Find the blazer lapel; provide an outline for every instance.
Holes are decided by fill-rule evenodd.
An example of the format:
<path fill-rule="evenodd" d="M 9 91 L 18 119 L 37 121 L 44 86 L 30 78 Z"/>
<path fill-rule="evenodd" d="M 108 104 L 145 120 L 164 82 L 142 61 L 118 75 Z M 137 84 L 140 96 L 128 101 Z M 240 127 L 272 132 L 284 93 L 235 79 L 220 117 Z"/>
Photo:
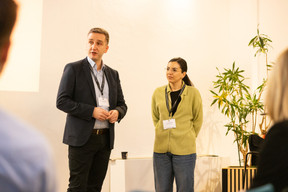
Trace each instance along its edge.
<path fill-rule="evenodd" d="M 90 65 L 88 61 L 87 62 L 87 58 L 86 57 L 83 61 L 83 70 L 89 86 L 94 99 L 95 99 L 95 104 L 96 102 L 96 95 L 94 86 L 92 78 L 90 69 L 89 65 Z"/>
<path fill-rule="evenodd" d="M 115 100 L 114 88 L 115 89 L 113 78 L 110 70 L 107 66 L 105 66 L 104 73 L 106 77 L 108 83 L 109 89 L 109 101 L 110 105 L 114 102 L 111 102 Z"/>

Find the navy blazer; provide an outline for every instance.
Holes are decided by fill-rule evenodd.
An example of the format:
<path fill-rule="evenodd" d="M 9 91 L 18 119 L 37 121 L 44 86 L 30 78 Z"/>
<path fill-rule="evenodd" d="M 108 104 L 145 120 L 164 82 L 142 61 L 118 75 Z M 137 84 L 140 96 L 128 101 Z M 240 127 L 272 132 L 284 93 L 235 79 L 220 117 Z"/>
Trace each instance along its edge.
<path fill-rule="evenodd" d="M 64 69 L 57 96 L 57 108 L 67 113 L 66 122 L 63 139 L 63 143 L 73 146 L 83 146 L 88 140 L 94 127 L 95 122 L 95 118 L 92 117 L 94 108 L 97 106 L 95 90 L 87 58 L 86 59 L 67 64 Z M 127 106 L 125 102 L 121 86 L 118 72 L 105 65 L 104 69 L 104 73 L 109 86 L 109 98 L 110 110 L 116 109 L 119 113 L 118 122 L 124 117 L 127 111 Z M 110 144 L 110 148 L 113 149 L 114 143 L 114 124 L 110 123 L 109 124 Z"/>

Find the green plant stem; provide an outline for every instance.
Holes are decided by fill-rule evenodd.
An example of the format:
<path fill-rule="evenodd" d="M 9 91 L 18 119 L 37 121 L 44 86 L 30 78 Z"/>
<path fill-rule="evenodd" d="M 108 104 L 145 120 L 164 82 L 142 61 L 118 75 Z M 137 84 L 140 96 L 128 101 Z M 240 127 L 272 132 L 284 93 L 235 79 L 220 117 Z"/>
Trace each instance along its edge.
<path fill-rule="evenodd" d="M 237 145 L 238 153 L 239 165 L 241 168 L 241 163 L 240 150 L 239 140 L 237 138 Z"/>

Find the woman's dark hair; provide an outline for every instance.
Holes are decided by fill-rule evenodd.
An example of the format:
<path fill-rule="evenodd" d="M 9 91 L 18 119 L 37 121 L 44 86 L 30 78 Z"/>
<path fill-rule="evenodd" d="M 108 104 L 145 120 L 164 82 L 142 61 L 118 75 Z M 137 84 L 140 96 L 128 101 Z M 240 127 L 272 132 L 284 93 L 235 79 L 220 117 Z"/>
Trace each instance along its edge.
<path fill-rule="evenodd" d="M 187 68 L 187 63 L 184 59 L 180 57 L 175 57 L 177 58 L 173 58 L 168 62 L 177 62 L 179 64 L 182 71 L 183 72 L 181 73 L 186 72 L 186 74 L 183 79 L 184 83 L 189 86 L 193 86 L 194 88 L 194 85 L 190 79 L 189 78 L 187 74 L 188 66 Z"/>

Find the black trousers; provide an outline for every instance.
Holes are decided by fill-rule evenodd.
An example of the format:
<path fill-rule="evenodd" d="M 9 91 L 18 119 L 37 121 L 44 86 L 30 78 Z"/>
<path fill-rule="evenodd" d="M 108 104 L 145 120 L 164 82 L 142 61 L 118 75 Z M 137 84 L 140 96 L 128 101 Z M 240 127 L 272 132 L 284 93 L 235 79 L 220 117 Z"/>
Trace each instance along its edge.
<path fill-rule="evenodd" d="M 68 152 L 69 162 L 70 175 L 69 182 L 69 187 L 67 192 L 100 192 L 102 187 L 103 182 L 105 178 L 109 162 L 111 151 L 109 147 L 109 133 L 101 135 L 92 134 L 89 140 L 84 146 L 78 147 L 69 146 Z"/>

